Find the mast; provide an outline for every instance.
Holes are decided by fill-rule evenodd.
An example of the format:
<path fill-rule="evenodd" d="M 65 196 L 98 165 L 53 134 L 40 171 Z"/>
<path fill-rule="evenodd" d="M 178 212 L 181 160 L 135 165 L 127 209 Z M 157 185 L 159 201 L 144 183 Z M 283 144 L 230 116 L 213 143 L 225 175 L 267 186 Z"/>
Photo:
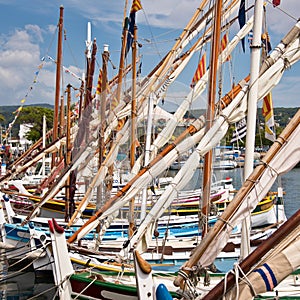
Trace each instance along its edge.
<path fill-rule="evenodd" d="M 102 164 L 104 160 L 105 147 L 105 143 L 104 136 L 106 124 L 105 115 L 106 104 L 107 92 L 107 66 L 109 58 L 108 44 L 105 44 L 104 47 L 102 55 L 102 75 L 101 90 L 100 113 L 100 122 L 101 120 L 100 126 L 99 143 L 99 147 L 98 168 L 100 169 Z M 97 208 L 101 208 L 101 200 L 104 199 L 104 192 L 105 194 L 104 188 L 105 190 L 104 184 L 101 184 L 98 189 L 97 192 L 97 197 L 98 199 L 97 204 Z"/>
<path fill-rule="evenodd" d="M 113 102 L 114 106 L 113 104 L 111 108 L 113 111 L 118 104 L 121 98 L 122 83 L 123 79 L 124 71 L 125 57 L 127 40 L 128 30 L 128 19 L 126 16 L 124 23 L 124 25 L 122 35 L 122 43 L 120 59 L 119 66 L 118 77 L 117 86 L 116 97 L 116 101 Z"/>
<path fill-rule="evenodd" d="M 43 115 L 43 127 L 42 144 L 42 149 L 45 149 L 46 143 L 46 117 L 47 116 Z M 44 180 L 45 177 L 45 154 L 43 155 L 42 164 L 42 176 Z"/>
<path fill-rule="evenodd" d="M 88 69 L 86 77 L 86 89 L 85 100 L 84 109 L 91 103 L 92 99 L 92 98 L 93 78 L 94 74 L 96 58 L 97 48 L 96 39 L 94 39 L 92 44 L 92 48 L 91 57 L 90 59 L 87 55 L 88 61 Z"/>
<path fill-rule="evenodd" d="M 152 92 L 149 96 L 148 107 L 147 118 L 148 116 L 147 125 L 146 136 L 145 151 L 144 166 L 147 167 L 150 161 L 151 135 L 152 124 L 153 104 L 153 94 Z M 146 217 L 147 196 L 147 188 L 146 186 L 143 190 L 142 197 L 141 209 L 141 213 L 140 217 L 141 221 Z"/>
<path fill-rule="evenodd" d="M 53 141 L 57 140 L 58 136 L 58 125 L 59 111 L 60 89 L 61 70 L 62 58 L 62 43 L 63 21 L 63 13 L 64 7 L 60 5 L 60 14 L 58 26 L 58 39 L 57 54 L 56 75 L 56 81 L 55 100 L 54 109 L 53 130 Z M 52 164 L 51 162 L 52 168 L 55 164 L 56 153 L 53 153 L 52 156 Z"/>
<path fill-rule="evenodd" d="M 66 166 L 69 166 L 71 162 L 71 149 L 72 151 L 70 135 L 71 129 L 71 119 L 70 115 L 71 99 L 71 86 L 72 85 L 68 84 L 67 89 L 67 114 L 66 135 Z M 70 192 L 71 184 L 71 180 L 70 175 L 67 180 L 67 182 L 65 192 L 66 196 L 65 205 L 65 221 L 68 222 L 71 214 L 71 210 L 70 203 L 71 190 Z"/>
<path fill-rule="evenodd" d="M 263 2 L 264 1 L 260 0 L 255 1 L 254 16 L 253 41 L 251 48 L 250 76 L 249 87 L 249 92 L 247 110 L 248 111 L 247 118 L 246 148 L 245 154 L 244 177 L 246 181 L 253 170 L 253 168 L 256 126 L 257 108 L 258 82 L 260 62 L 261 40 L 262 23 L 263 15 Z M 251 226 L 250 221 L 250 211 L 248 217 L 243 221 L 242 232 L 241 251 L 241 255 L 240 259 L 246 257 L 250 252 L 250 230 Z"/>
<path fill-rule="evenodd" d="M 101 90 L 100 113 L 100 128 L 98 145 L 99 145 L 98 168 L 100 171 L 105 155 L 105 136 L 104 138 L 106 124 L 105 115 L 106 106 L 107 90 L 107 68 L 109 57 L 108 45 L 104 44 L 103 48 L 102 59 L 102 73 Z M 97 188 L 97 196 L 96 209 L 99 209 L 105 200 L 106 190 L 107 189 L 103 181 Z M 97 237 L 95 243 L 95 250 L 97 250 L 101 241 L 101 237 L 100 232 L 101 228 L 100 225 L 96 227 Z"/>
<path fill-rule="evenodd" d="M 213 122 L 215 109 L 216 81 L 217 74 L 218 58 L 220 46 L 220 34 L 221 22 L 222 0 L 217 0 L 215 4 L 215 19 L 213 31 L 213 36 L 211 45 L 210 66 L 209 78 L 208 87 L 208 103 L 206 115 L 206 127 L 205 131 L 208 132 L 212 126 Z M 204 224 L 202 231 L 202 238 L 207 233 L 208 229 L 208 222 L 207 222 L 209 213 L 211 185 L 212 156 L 213 153 L 211 149 L 204 157 L 203 186 L 202 212 L 205 217 L 206 221 Z"/>
<path fill-rule="evenodd" d="M 135 163 L 136 145 L 136 133 L 135 135 L 136 127 L 137 113 L 136 90 L 136 68 L 137 46 L 137 27 L 135 24 L 134 29 L 134 37 L 132 45 L 132 94 L 131 117 L 131 138 L 130 161 L 130 165 L 131 169 L 132 169 Z M 134 205 L 135 199 L 131 197 L 129 205 L 129 217 L 128 215 L 129 223 L 129 236 L 130 238 L 133 234 L 135 225 L 134 224 Z"/>

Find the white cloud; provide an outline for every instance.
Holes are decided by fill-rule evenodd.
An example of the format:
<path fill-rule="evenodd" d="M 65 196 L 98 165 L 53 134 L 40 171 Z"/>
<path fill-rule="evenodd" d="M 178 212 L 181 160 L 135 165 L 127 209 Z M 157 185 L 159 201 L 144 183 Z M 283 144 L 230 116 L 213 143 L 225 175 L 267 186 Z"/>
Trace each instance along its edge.
<path fill-rule="evenodd" d="M 38 28 L 29 26 L 26 30 L 17 30 L 11 35 L 4 38 L 2 37 L 3 42 L 0 49 L 0 74 L 1 78 L 0 85 L 0 99 L 2 100 L 2 104 L 19 104 L 21 99 L 25 96 L 31 84 L 30 80 L 34 80 L 34 66 L 38 66 L 40 53 L 38 44 L 35 43 L 33 37 L 37 37 L 36 33 L 39 32 Z M 32 37 L 30 32 L 35 34 Z"/>

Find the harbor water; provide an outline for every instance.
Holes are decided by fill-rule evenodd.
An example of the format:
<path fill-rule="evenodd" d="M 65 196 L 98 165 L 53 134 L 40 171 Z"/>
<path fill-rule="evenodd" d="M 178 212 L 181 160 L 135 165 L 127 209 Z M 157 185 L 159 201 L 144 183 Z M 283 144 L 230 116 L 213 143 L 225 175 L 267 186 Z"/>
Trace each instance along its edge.
<path fill-rule="evenodd" d="M 0 299 L 14 300 L 29 299 L 54 299 L 56 291 L 51 278 L 47 277 L 37 277 L 34 272 L 21 272 L 15 271 L 8 274 L 4 274 L 4 276 L 8 275 L 8 280 L 0 279 Z M 300 207 L 300 168 L 295 168 L 281 178 L 281 183 L 284 190 L 284 199 L 286 215 L 288 218 L 294 214 Z M 221 170 L 214 173 L 215 180 L 219 180 L 228 177 L 232 178 L 234 187 L 237 189 L 242 185 L 243 169 L 236 168 L 232 170 Z M 201 186 L 201 170 L 197 169 L 193 178 L 189 184 L 185 189 L 189 189 L 196 188 Z M 273 185 L 272 192 L 277 190 L 278 181 Z"/>

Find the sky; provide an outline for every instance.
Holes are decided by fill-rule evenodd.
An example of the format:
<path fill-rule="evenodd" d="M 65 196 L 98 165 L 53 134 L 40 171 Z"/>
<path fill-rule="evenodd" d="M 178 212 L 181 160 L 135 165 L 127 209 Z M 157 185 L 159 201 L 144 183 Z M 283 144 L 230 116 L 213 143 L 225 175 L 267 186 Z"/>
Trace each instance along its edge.
<path fill-rule="evenodd" d="M 92 38 L 96 39 L 98 49 L 95 82 L 102 64 L 101 54 L 105 43 L 109 46 L 111 62 L 109 66 L 108 75 L 110 79 L 117 74 L 117 68 L 119 64 L 121 44 L 122 23 L 124 14 L 124 0 L 64 0 L 58 1 L 26 0 L 0 0 L 0 105 L 13 105 L 46 103 L 54 104 L 55 92 L 55 63 L 57 48 L 57 26 L 59 17 L 60 5 L 64 7 L 63 67 L 68 71 L 63 73 L 62 91 L 70 83 L 75 87 L 80 87 L 80 79 L 85 70 L 86 64 L 85 56 L 87 23 L 92 22 Z M 136 21 L 138 25 L 139 54 L 142 55 L 142 76 L 146 76 L 171 48 L 199 5 L 201 1 L 189 0 L 184 1 L 178 0 L 140 0 L 144 10 L 137 12 Z M 300 11 L 300 5 L 299 0 L 281 0 L 281 5 L 275 9 L 269 1 L 266 6 L 267 18 L 267 26 L 273 47 L 279 43 L 282 37 L 292 28 L 299 16 L 295 15 Z M 286 71 L 280 83 L 273 91 L 274 106 L 289 107 L 298 107 L 300 102 L 298 96 L 298 88 L 300 84 L 299 68 L 299 61 L 290 69 Z M 238 45 L 238 57 L 230 67 L 233 79 L 237 82 L 249 73 L 249 69 L 243 64 L 249 56 L 249 49 L 244 54 Z M 194 64 L 188 66 L 184 76 L 176 82 L 177 88 L 188 92 L 190 82 L 197 65 L 195 57 Z M 238 30 L 237 21 L 233 28 L 232 34 Z M 76 101 L 75 92 L 71 101 Z M 128 10 L 132 2 L 128 0 Z"/>

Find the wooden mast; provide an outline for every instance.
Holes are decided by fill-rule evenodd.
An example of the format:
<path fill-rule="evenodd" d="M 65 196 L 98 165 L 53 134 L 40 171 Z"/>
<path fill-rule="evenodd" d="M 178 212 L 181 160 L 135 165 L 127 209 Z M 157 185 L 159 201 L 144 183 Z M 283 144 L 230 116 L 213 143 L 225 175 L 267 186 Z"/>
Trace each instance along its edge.
<path fill-rule="evenodd" d="M 206 115 L 206 127 L 205 131 L 208 132 L 212 126 L 214 117 L 215 109 L 216 81 L 217 73 L 218 58 L 220 46 L 220 34 L 221 22 L 222 0 L 217 0 L 215 4 L 214 15 L 215 13 L 215 19 L 213 31 L 213 36 L 211 46 L 210 63 L 208 89 L 208 103 Z M 202 212 L 205 217 L 205 222 L 202 231 L 202 238 L 207 233 L 208 229 L 208 222 L 207 222 L 209 213 L 211 185 L 211 180 L 212 158 L 213 153 L 211 149 L 207 153 L 204 158 L 203 184 L 202 203 Z"/>
<path fill-rule="evenodd" d="M 111 108 L 113 111 L 118 104 L 121 98 L 122 85 L 124 73 L 124 69 L 125 59 L 126 48 L 128 32 L 128 18 L 125 18 L 123 30 L 122 35 L 122 43 L 120 59 L 119 66 L 118 77 L 117 82 L 116 101 L 113 101 L 112 106 L 111 104 Z"/>
<path fill-rule="evenodd" d="M 105 136 L 104 138 L 106 124 L 105 113 L 106 108 L 107 88 L 107 67 L 109 59 L 109 56 L 108 45 L 104 44 L 104 50 L 102 54 L 102 74 L 101 91 L 100 112 L 100 118 L 101 122 L 99 140 L 99 155 L 98 168 L 100 169 L 101 166 L 104 160 L 105 146 Z M 99 199 L 102 199 L 104 194 L 104 184 L 102 184 L 98 190 L 98 195 Z M 101 204 L 97 201 L 97 207 L 100 208 Z"/>
<path fill-rule="evenodd" d="M 67 114 L 66 135 L 66 166 L 69 166 L 71 162 L 71 152 L 72 148 L 70 136 L 71 130 L 71 118 L 70 114 L 71 108 L 71 86 L 72 85 L 68 84 L 67 89 Z M 70 175 L 67 180 L 66 188 L 65 192 L 66 196 L 65 205 L 65 221 L 68 222 L 71 214 L 70 213 L 71 209 L 70 208 L 70 197 L 71 193 L 70 190 L 71 180 Z"/>
<path fill-rule="evenodd" d="M 53 130 L 53 141 L 57 140 L 58 136 L 58 124 L 59 112 L 60 90 L 61 71 L 62 57 L 62 43 L 63 21 L 63 13 L 64 7 L 60 5 L 60 14 L 58 26 L 58 41 L 57 52 L 56 73 L 56 81 L 55 100 L 54 109 Z M 51 161 L 52 168 L 55 164 L 56 153 L 52 153 L 52 163 Z"/>
<path fill-rule="evenodd" d="M 135 135 L 136 127 L 137 110 L 136 95 L 136 69 L 137 47 L 137 27 L 135 24 L 134 29 L 134 36 L 132 46 L 132 92 L 131 115 L 131 134 L 130 161 L 130 165 L 131 169 L 132 169 L 135 163 L 136 145 L 136 133 Z M 135 199 L 131 197 L 129 205 L 129 214 L 128 218 L 129 222 L 129 236 L 130 238 L 133 234 L 135 225 L 134 224 L 134 205 Z"/>

